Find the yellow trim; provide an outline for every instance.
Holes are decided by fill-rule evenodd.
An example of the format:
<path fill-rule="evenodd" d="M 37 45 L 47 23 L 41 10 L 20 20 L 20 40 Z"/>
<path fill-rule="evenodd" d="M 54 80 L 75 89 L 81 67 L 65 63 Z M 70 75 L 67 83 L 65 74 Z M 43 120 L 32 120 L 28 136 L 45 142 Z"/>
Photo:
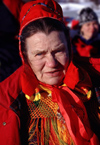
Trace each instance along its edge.
<path fill-rule="evenodd" d="M 41 85 L 39 85 L 39 88 L 46 91 L 48 94 L 51 94 L 51 90 Z"/>
<path fill-rule="evenodd" d="M 38 88 L 35 89 L 35 95 L 29 96 L 26 94 L 25 93 L 25 97 L 29 100 L 33 101 L 37 101 L 41 99 L 42 95 L 41 97 L 40 90 L 45 90 L 50 96 L 51 94 L 51 90 L 50 90 L 47 88 L 41 85 L 39 85 Z"/>
<path fill-rule="evenodd" d="M 92 91 L 90 89 L 87 94 L 87 98 L 90 99 L 92 95 Z"/>

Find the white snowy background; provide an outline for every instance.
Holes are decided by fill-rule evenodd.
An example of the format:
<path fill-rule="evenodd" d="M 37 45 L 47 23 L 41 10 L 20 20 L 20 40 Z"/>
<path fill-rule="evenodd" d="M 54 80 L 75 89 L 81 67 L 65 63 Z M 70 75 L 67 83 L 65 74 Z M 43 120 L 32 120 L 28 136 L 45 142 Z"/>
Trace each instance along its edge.
<path fill-rule="evenodd" d="M 68 26 L 71 27 L 70 22 L 71 24 L 72 19 L 78 19 L 78 14 L 81 10 L 82 9 L 88 7 L 92 8 L 96 13 L 98 17 L 99 21 L 100 24 L 100 1 L 99 4 L 97 5 L 93 2 L 88 1 L 90 0 L 77 0 L 79 2 L 74 3 L 76 2 L 69 2 L 71 1 L 67 2 L 62 2 L 63 0 L 59 0 L 58 4 L 59 3 L 61 5 L 63 12 L 64 17 L 70 17 L 66 19 L 69 24 Z M 77 34 L 77 30 L 70 29 L 70 36 L 73 37 Z M 74 0 L 72 0 L 74 1 L 76 0 Z M 100 0 L 98 0 L 99 2 Z M 64 0 L 65 1 L 67 0 Z"/>
<path fill-rule="evenodd" d="M 61 2 L 63 1 L 58 2 L 61 6 L 62 7 L 64 16 L 67 17 L 77 18 L 77 16 L 79 12 L 82 8 L 91 7 L 97 14 L 100 21 L 100 4 L 97 5 L 93 2 L 91 2 L 87 0 L 79 0 L 79 2 L 78 3 L 72 2 L 74 3 L 68 2 Z"/>

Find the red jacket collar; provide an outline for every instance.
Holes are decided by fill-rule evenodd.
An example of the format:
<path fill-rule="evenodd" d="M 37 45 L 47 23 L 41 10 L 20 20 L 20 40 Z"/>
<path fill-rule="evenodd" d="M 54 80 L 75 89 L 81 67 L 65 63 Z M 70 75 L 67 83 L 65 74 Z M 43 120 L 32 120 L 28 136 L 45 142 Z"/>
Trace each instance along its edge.
<path fill-rule="evenodd" d="M 70 89 L 74 89 L 77 84 L 80 86 L 86 87 L 90 87 L 92 86 L 91 81 L 87 73 L 82 68 L 78 68 L 71 62 L 69 66 L 65 76 L 63 84 L 64 82 Z M 22 73 L 21 78 L 22 91 L 26 94 L 30 96 L 33 95 L 34 91 L 35 87 L 36 88 L 38 84 L 39 83 L 31 69 L 31 67 L 30 69 L 27 65 L 26 67 L 25 65 L 24 70 Z"/>
<path fill-rule="evenodd" d="M 0 103 L 4 106 L 9 107 L 15 99 L 16 99 L 20 92 L 21 91 L 26 94 L 30 96 L 34 93 L 34 91 L 38 84 L 39 83 L 31 69 L 31 68 L 26 65 L 23 65 L 18 69 L 10 76 L 2 82 L 0 84 Z M 87 75 L 84 71 L 78 68 L 71 62 L 66 73 L 65 80 L 64 78 L 64 82 L 70 89 L 74 89 L 76 85 L 87 87 L 91 87 L 91 81 Z"/>

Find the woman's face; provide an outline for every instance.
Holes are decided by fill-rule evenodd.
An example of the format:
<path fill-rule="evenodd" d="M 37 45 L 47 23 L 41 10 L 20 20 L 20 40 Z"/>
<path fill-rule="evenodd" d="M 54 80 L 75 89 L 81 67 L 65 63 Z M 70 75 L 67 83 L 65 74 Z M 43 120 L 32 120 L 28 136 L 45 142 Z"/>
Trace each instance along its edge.
<path fill-rule="evenodd" d="M 65 74 L 65 70 L 68 66 L 69 62 L 69 55 L 67 43 L 64 33 L 62 32 L 61 32 L 54 31 L 49 34 L 48 35 L 42 32 L 39 32 L 33 35 L 28 38 L 26 38 L 26 46 L 27 52 L 28 62 L 32 69 L 38 80 L 44 83 L 51 85 L 57 85 L 61 83 L 63 78 L 64 78 Z"/>
<path fill-rule="evenodd" d="M 80 30 L 83 37 L 84 38 L 87 40 L 91 39 L 93 37 L 97 34 L 99 30 L 99 26 L 97 22 L 96 21 L 92 21 L 90 22 L 84 23 L 81 28 L 81 30 Z"/>

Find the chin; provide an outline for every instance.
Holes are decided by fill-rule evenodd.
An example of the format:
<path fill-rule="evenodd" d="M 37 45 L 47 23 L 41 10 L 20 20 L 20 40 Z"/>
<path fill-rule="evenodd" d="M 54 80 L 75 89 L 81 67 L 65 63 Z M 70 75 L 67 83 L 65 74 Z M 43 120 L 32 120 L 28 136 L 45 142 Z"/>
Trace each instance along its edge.
<path fill-rule="evenodd" d="M 45 82 L 46 84 L 51 85 L 60 85 L 61 84 L 63 79 L 55 79 L 53 78 Z"/>

